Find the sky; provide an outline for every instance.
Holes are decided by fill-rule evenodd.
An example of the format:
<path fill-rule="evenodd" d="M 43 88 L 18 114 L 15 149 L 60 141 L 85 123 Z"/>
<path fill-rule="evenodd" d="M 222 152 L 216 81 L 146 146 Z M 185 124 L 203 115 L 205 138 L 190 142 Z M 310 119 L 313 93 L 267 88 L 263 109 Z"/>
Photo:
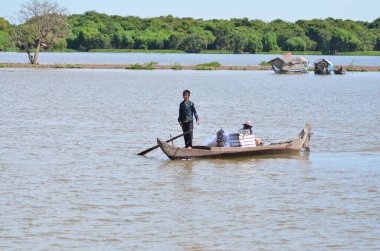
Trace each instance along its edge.
<path fill-rule="evenodd" d="M 223 19 L 238 18 L 259 19 L 268 22 L 277 19 L 293 22 L 302 19 L 310 20 L 314 18 L 323 19 L 330 17 L 338 19 L 349 19 L 357 21 L 367 21 L 371 22 L 380 16 L 380 0 L 331 0 L 327 1 L 315 0 L 310 1 L 300 0 L 189 0 L 183 1 L 177 0 L 55 0 L 61 5 L 68 9 L 69 14 L 83 14 L 85 11 L 92 10 L 110 15 L 149 17 L 154 17 L 170 15 L 177 17 L 189 17 L 207 19 Z M 1 0 L 0 9 L 0 17 L 4 17 L 9 21 L 15 20 L 16 13 L 20 9 L 22 4 L 28 2 L 28 0 Z"/>

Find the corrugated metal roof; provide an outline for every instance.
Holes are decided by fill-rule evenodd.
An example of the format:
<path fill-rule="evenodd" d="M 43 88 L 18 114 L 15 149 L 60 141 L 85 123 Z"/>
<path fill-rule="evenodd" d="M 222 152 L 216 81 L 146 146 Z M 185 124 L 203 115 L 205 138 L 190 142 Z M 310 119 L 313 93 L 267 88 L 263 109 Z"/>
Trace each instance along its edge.
<path fill-rule="evenodd" d="M 269 61 L 269 63 L 271 63 L 278 59 L 279 60 L 283 61 L 285 63 L 300 63 L 309 62 L 309 60 L 303 57 L 289 58 L 282 58 L 278 57 L 276 58 L 275 58 Z"/>
<path fill-rule="evenodd" d="M 316 64 L 317 64 L 323 61 L 327 62 L 330 66 L 331 65 L 334 64 L 330 61 L 324 58 L 320 58 L 322 59 L 319 59 L 313 63 Z"/>

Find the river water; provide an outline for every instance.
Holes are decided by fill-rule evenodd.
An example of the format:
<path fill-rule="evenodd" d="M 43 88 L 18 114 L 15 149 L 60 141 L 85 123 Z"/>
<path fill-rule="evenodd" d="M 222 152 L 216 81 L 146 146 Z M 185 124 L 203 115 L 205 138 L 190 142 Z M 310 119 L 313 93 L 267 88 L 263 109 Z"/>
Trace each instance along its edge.
<path fill-rule="evenodd" d="M 48 53 L 39 53 L 39 62 L 42 64 L 128 64 L 156 62 L 161 65 L 172 65 L 176 64 L 185 65 L 195 65 L 215 61 L 225 66 L 256 66 L 263 62 L 267 62 L 276 57 L 281 57 L 281 55 L 259 54 L 194 54 L 188 53 L 184 54 L 168 53 L 107 53 L 103 52 L 99 53 L 85 52 L 61 53 Z M 311 65 L 317 60 L 321 58 L 325 58 L 332 61 L 335 65 L 372 66 L 380 66 L 380 56 L 353 56 L 313 55 L 297 55 L 296 57 L 302 56 L 308 59 Z M 0 63 L 28 63 L 28 59 L 26 53 L 7 52 L 0 52 Z"/>
<path fill-rule="evenodd" d="M 338 250 L 380 250 L 380 73 L 349 73 L 345 75 L 317 76 L 311 73 L 299 75 L 277 75 L 270 71 L 185 71 L 159 70 L 149 71 L 62 69 L 0 69 L 0 250 Z M 194 144 L 203 144 L 222 127 L 226 132 L 240 129 L 242 121 L 253 120 L 255 133 L 267 143 L 294 137 L 308 121 L 313 125 L 311 152 L 279 157 L 212 160 L 171 161 L 158 149 L 142 157 L 135 154 L 154 145 L 157 137 L 167 139 L 181 133 L 176 120 L 183 89 L 192 90 L 191 98 L 197 107 L 201 124 L 195 127 Z M 174 143 L 181 147 L 184 142 L 180 139 Z"/>

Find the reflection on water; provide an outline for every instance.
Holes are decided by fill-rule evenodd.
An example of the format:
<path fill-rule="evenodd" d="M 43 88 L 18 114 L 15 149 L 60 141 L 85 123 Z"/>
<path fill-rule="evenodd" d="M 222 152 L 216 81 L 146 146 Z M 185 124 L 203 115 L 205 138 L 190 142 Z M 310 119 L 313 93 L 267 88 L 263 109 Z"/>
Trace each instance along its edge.
<path fill-rule="evenodd" d="M 329 76 L 321 78 L 312 74 L 279 76 L 269 72 L 227 71 L 157 71 L 91 70 L 0 69 L 0 210 L 0 248 L 5 250 L 14 249 L 144 249 L 249 250 L 253 248 L 272 250 L 337 249 L 348 250 L 379 249 L 380 201 L 379 169 L 380 115 L 380 73 L 348 73 L 343 76 Z M 155 145 L 157 137 L 165 138 L 182 133 L 177 122 L 178 107 L 183 89 L 190 89 L 200 117 L 201 125 L 195 127 L 194 142 L 199 145 L 222 127 L 226 131 L 235 131 L 241 127 L 242 121 L 253 120 L 255 134 L 269 143 L 294 137 L 309 120 L 314 126 L 310 152 L 291 155 L 228 159 L 208 159 L 188 161 L 171 161 L 158 149 L 142 157 L 135 154 Z M 182 147 L 184 142 L 180 138 L 174 144 Z"/>

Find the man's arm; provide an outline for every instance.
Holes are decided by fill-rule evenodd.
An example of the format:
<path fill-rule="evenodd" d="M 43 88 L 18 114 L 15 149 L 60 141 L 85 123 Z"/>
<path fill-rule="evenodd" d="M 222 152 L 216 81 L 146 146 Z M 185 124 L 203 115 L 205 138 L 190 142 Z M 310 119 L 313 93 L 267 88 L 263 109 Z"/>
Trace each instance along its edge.
<path fill-rule="evenodd" d="M 192 107 L 193 113 L 195 117 L 197 125 L 199 125 L 199 117 L 198 117 L 196 109 L 194 103 L 192 103 Z"/>
<path fill-rule="evenodd" d="M 182 127 L 181 118 L 181 104 L 183 103 L 180 103 L 179 107 L 179 111 L 178 122 L 181 127 Z"/>

